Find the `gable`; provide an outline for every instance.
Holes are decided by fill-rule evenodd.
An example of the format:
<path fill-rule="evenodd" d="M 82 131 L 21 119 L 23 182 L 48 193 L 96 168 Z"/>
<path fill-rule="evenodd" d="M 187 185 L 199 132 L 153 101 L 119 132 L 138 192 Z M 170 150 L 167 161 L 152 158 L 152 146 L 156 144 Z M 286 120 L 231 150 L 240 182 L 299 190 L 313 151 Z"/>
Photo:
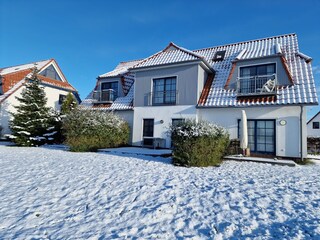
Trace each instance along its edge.
<path fill-rule="evenodd" d="M 58 73 L 55 68 L 54 68 L 52 64 L 50 65 L 40 72 L 39 71 L 39 75 L 60 81 L 62 81 Z"/>
<path fill-rule="evenodd" d="M 320 121 L 320 111 L 314 115 L 307 123 L 308 126 L 310 124 L 314 121 Z"/>
<path fill-rule="evenodd" d="M 212 68 L 211 67 L 205 59 L 201 56 L 196 53 L 195 53 L 184 48 L 182 48 L 178 46 L 173 43 L 170 43 L 165 49 L 141 61 L 130 69 L 135 70 L 141 68 L 153 67 L 163 65 L 174 64 L 193 61 L 201 61 L 210 69 Z"/>
<path fill-rule="evenodd" d="M 48 78 L 59 81 L 66 82 L 68 82 L 67 81 L 64 75 L 60 69 L 57 63 L 52 58 L 52 61 L 46 66 L 43 67 L 45 68 L 40 69 L 39 75 L 41 75 L 47 78 Z"/>

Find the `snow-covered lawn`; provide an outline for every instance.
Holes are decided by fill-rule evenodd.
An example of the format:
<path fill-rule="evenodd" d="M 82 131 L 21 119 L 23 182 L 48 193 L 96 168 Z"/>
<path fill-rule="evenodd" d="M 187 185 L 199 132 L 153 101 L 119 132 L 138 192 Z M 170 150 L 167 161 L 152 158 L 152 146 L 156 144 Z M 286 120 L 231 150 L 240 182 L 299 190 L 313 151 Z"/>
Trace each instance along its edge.
<path fill-rule="evenodd" d="M 289 167 L 247 162 L 226 162 L 217 168 L 184 168 L 171 166 L 170 159 L 149 157 L 138 155 L 126 155 L 102 153 L 72 153 L 61 149 L 43 148 L 23 148 L 0 146 L 0 239 L 138 239 L 298 239 L 320 239 L 320 164 L 305 166 Z"/>

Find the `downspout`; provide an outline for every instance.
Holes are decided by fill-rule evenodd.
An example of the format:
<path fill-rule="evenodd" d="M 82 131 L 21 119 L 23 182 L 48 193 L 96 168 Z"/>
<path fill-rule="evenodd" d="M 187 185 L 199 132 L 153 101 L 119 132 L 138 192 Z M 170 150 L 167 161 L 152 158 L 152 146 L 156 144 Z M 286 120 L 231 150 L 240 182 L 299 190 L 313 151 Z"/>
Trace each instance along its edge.
<path fill-rule="evenodd" d="M 301 154 L 300 159 L 301 163 L 303 160 L 303 135 L 302 137 L 303 132 L 303 128 L 302 124 L 303 124 L 302 118 L 303 114 L 303 107 L 301 104 L 300 109 L 300 151 L 301 149 L 300 156 Z"/>

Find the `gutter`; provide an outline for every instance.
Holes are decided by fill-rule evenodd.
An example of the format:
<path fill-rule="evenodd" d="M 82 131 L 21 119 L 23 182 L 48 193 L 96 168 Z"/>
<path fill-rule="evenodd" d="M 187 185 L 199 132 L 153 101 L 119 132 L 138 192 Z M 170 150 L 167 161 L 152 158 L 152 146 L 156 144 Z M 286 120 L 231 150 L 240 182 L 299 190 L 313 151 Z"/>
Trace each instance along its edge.
<path fill-rule="evenodd" d="M 286 104 L 275 104 L 253 105 L 245 105 L 237 106 L 233 105 L 217 106 L 202 106 L 197 104 L 196 107 L 196 108 L 201 109 L 215 109 L 232 108 L 244 108 L 266 107 L 282 107 L 293 106 L 297 106 L 297 105 L 302 107 L 303 106 L 316 106 L 320 104 L 316 103 L 307 103 L 303 105 L 299 104 L 288 103 Z"/>
<path fill-rule="evenodd" d="M 303 123 L 302 119 L 303 113 L 303 107 L 304 106 L 300 105 L 300 161 L 303 162 L 303 138 L 302 133 L 303 135 L 303 129 L 302 125 Z"/>

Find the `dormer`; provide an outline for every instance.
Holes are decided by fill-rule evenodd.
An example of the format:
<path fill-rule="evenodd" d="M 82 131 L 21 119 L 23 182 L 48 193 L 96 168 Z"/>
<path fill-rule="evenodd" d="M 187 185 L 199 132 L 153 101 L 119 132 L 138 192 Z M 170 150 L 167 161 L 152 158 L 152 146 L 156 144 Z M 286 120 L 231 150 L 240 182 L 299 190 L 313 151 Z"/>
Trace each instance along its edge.
<path fill-rule="evenodd" d="M 288 86 L 294 84 L 292 76 L 290 72 L 280 44 L 276 43 L 271 48 L 261 49 L 261 55 L 257 54 L 255 49 L 251 50 L 245 49 L 240 50 L 233 61 L 231 70 L 224 89 L 232 89 L 236 90 L 237 98 L 257 96 L 269 96 L 276 95 L 278 87 Z"/>

